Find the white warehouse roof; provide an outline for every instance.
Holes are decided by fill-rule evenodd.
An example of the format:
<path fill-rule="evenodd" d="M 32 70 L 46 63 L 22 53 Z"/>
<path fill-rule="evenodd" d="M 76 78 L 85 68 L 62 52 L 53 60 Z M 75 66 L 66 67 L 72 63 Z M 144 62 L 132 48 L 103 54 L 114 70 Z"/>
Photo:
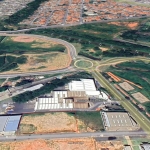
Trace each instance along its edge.
<path fill-rule="evenodd" d="M 43 86 L 43 84 L 39 84 L 25 89 L 23 90 L 25 91 L 33 91 L 39 89 Z"/>
<path fill-rule="evenodd" d="M 96 91 L 96 87 L 93 79 L 81 79 L 81 81 L 73 81 L 68 84 L 70 92 L 71 91 Z"/>

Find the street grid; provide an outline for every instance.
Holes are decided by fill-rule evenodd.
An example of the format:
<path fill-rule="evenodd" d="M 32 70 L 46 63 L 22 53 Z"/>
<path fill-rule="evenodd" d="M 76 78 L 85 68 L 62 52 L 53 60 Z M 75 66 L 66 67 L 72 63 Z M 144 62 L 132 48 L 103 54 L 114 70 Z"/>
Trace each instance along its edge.
<path fill-rule="evenodd" d="M 135 17 L 139 17 L 148 16 L 150 15 L 150 10 L 148 7 L 142 6 L 131 5 L 126 3 L 120 3 L 116 2 L 113 0 L 96 0 L 92 3 L 88 0 L 49 0 L 49 1 L 42 3 L 39 8 L 35 11 L 33 15 L 32 15 L 28 18 L 22 21 L 21 24 L 25 24 L 37 26 L 42 26 L 63 25 L 69 25 L 86 23 L 96 21 L 110 20 L 121 19 L 127 19 Z"/>

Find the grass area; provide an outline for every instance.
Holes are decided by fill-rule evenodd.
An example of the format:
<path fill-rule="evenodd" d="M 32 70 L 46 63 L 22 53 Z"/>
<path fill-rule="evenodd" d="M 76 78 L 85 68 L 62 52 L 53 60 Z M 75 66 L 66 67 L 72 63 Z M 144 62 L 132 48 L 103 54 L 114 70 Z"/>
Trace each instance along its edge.
<path fill-rule="evenodd" d="M 60 44 L 56 44 L 52 46 L 49 45 L 48 49 L 47 47 L 41 47 L 41 44 L 45 43 L 44 41 L 42 42 L 44 43 L 35 41 L 26 43 L 24 42 L 19 42 L 13 41 L 11 37 L 7 37 L 1 44 L 0 42 L 0 54 L 10 53 L 17 54 L 29 53 L 33 52 L 31 53 L 47 52 L 55 51 L 60 52 L 64 52 L 66 48 L 62 45 Z"/>
<path fill-rule="evenodd" d="M 11 70 L 17 68 L 19 64 L 23 64 L 26 63 L 27 59 L 25 56 L 18 56 L 20 57 L 16 56 L 7 55 L 3 55 L 1 56 L 0 57 L 0 72 L 3 72 Z"/>
<path fill-rule="evenodd" d="M 76 66 L 80 68 L 88 68 L 92 67 L 92 62 L 85 60 L 79 60 L 76 62 Z"/>
<path fill-rule="evenodd" d="M 115 0 L 116 2 L 129 4 L 130 5 L 136 5 L 141 6 L 150 7 L 150 4 L 147 4 L 141 3 L 135 0 Z"/>
<path fill-rule="evenodd" d="M 35 10 L 37 10 L 41 3 L 46 2 L 44 1 L 49 1 L 47 0 L 37 0 L 39 1 L 34 1 L 28 4 L 27 5 L 26 7 L 18 11 L 12 15 L 7 19 L 5 21 L 6 23 L 11 25 L 12 24 L 17 24 L 24 20 L 25 19 L 26 19 L 31 15 L 33 14 Z"/>
<path fill-rule="evenodd" d="M 36 131 L 36 127 L 32 124 L 20 124 L 19 128 L 18 133 L 24 134 L 29 133 L 34 133 Z"/>
<path fill-rule="evenodd" d="M 41 29 L 34 31 L 29 31 L 26 33 L 39 34 L 48 36 L 52 35 L 52 37 L 57 37 L 67 41 L 74 44 L 75 46 L 78 50 L 78 54 L 87 57 L 95 59 L 101 59 L 101 57 L 109 57 L 126 56 L 130 57 L 131 56 L 138 56 L 136 55 L 145 56 L 149 56 L 149 54 L 150 48 L 146 46 L 142 46 L 137 43 L 138 44 L 133 44 L 125 42 L 117 41 L 114 40 L 113 37 L 121 32 L 126 32 L 124 31 L 130 30 L 125 26 L 120 26 L 112 24 L 106 23 L 96 23 L 94 24 L 85 24 L 77 26 L 51 29 Z M 141 19 L 137 20 L 134 20 L 134 22 L 138 22 L 141 26 L 146 19 Z M 102 51 L 100 47 L 104 47 L 108 49 L 107 51 Z M 89 50 L 94 49 L 95 52 Z M 129 22 L 131 21 L 127 21 L 125 22 Z M 131 22 L 133 21 L 132 19 Z M 139 53 L 136 52 L 138 51 Z"/>
<path fill-rule="evenodd" d="M 133 41 L 138 43 L 150 45 L 150 19 L 148 18 L 139 25 L 138 29 L 134 30 L 128 30 L 124 32 L 123 33 L 121 36 L 124 40 L 125 39 Z"/>
<path fill-rule="evenodd" d="M 78 127 L 80 131 L 84 130 L 88 130 L 86 129 L 89 128 L 93 130 L 94 131 L 103 131 L 104 129 L 102 120 L 101 116 L 99 112 L 76 112 L 76 117 L 77 119 L 82 121 L 84 124 L 84 125 L 82 124 L 78 124 Z"/>
<path fill-rule="evenodd" d="M 150 85 L 150 70 L 149 72 L 150 68 L 150 64 L 145 63 L 141 61 L 137 61 L 139 62 L 127 62 L 116 65 L 116 67 L 110 66 L 112 67 L 108 67 L 110 68 L 106 70 L 109 71 L 120 77 L 135 83 L 136 84 L 137 84 L 143 87 L 143 89 L 138 89 L 140 88 L 135 87 L 135 91 L 137 92 L 141 92 L 144 95 L 149 99 L 150 99 L 150 87 L 149 89 Z"/>
<path fill-rule="evenodd" d="M 77 132 L 77 128 L 79 132 L 89 132 L 102 131 L 104 130 L 102 121 L 101 116 L 99 112 L 51 112 L 49 113 L 43 113 L 25 114 L 23 116 L 20 124 L 18 133 L 22 133 L 22 134 L 26 133 L 51 132 L 53 133 L 58 132 Z M 60 118 L 62 119 L 57 119 Z M 48 127 L 47 125 L 48 123 Z"/>
<path fill-rule="evenodd" d="M 7 79 L 2 78 L 1 80 L 0 78 L 0 84 L 1 84 Z"/>

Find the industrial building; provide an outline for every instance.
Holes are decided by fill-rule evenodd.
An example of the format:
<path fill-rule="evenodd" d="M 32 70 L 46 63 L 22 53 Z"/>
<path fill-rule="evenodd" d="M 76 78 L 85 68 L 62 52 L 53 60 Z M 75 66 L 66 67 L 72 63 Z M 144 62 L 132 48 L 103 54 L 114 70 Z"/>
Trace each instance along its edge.
<path fill-rule="evenodd" d="M 21 118 L 21 115 L 15 115 L 11 116 L 0 116 L 0 135 L 14 135 L 18 128 L 19 123 Z"/>
<path fill-rule="evenodd" d="M 85 92 L 88 97 L 93 97 L 100 98 L 106 100 L 110 99 L 109 98 L 109 97 L 106 93 L 98 91 L 96 88 L 96 87 L 95 83 L 93 79 L 80 79 L 80 81 L 73 81 L 68 84 L 68 87 L 69 91 L 85 91 Z"/>
<path fill-rule="evenodd" d="M 59 90 L 55 91 L 52 91 L 49 97 L 41 97 L 37 99 L 35 106 L 35 111 L 45 110 L 54 109 L 85 109 L 89 107 L 89 99 L 92 98 L 97 98 L 107 100 L 109 99 L 109 96 L 103 92 L 98 91 L 96 88 L 95 83 L 93 79 L 81 79 L 78 81 L 72 81 L 66 85 L 63 91 Z"/>
<path fill-rule="evenodd" d="M 36 102 L 35 107 L 35 111 L 37 110 L 54 109 L 65 109 L 82 108 L 88 108 L 89 99 L 86 95 L 84 91 L 53 91 L 51 94 L 54 96 L 52 97 L 48 97 L 50 98 L 46 97 L 38 98 L 38 100 Z"/>
<path fill-rule="evenodd" d="M 146 144 L 141 144 L 140 146 L 140 150 L 150 150 L 150 143 L 144 143 Z"/>
<path fill-rule="evenodd" d="M 137 130 L 139 129 L 139 125 L 136 122 L 128 112 L 101 112 L 102 117 L 104 126 L 107 131 L 130 131 Z"/>

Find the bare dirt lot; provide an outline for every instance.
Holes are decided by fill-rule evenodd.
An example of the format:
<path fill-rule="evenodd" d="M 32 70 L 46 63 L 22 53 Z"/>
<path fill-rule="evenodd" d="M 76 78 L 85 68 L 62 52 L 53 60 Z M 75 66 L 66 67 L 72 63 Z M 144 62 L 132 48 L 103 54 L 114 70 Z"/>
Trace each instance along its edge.
<path fill-rule="evenodd" d="M 120 26 L 125 26 L 129 28 L 130 29 L 136 29 L 138 27 L 139 23 L 137 22 L 111 22 L 107 24 L 112 24 Z"/>
<path fill-rule="evenodd" d="M 126 91 L 130 91 L 135 89 L 128 83 L 126 82 L 122 82 L 124 83 L 121 83 L 118 85 Z"/>
<path fill-rule="evenodd" d="M 149 100 L 149 99 L 139 92 L 135 93 L 130 95 L 134 96 L 133 97 L 141 103 L 148 102 Z"/>
<path fill-rule="evenodd" d="M 99 112 L 89 112 L 85 113 L 83 112 L 73 113 L 57 112 L 53 112 L 51 113 L 37 113 L 26 115 L 23 116 L 20 123 L 19 129 L 17 133 L 19 134 L 32 133 L 49 133 L 68 132 L 78 132 L 76 133 L 83 132 L 94 132 L 104 130 L 102 121 Z"/>
<path fill-rule="evenodd" d="M 100 150 L 104 149 L 114 150 L 121 150 L 123 149 L 123 145 L 122 142 L 116 141 L 97 142 L 95 139 L 91 138 L 83 138 L 75 139 L 71 138 L 73 139 L 68 139 L 50 140 L 46 140 L 42 139 L 34 140 L 18 141 L 12 142 L 6 142 L 0 143 L 0 149 L 7 150 L 7 149 L 12 150 L 20 150 L 20 148 L 21 146 L 21 150 Z"/>
<path fill-rule="evenodd" d="M 17 36 L 15 37 L 11 37 L 11 41 L 12 40 L 15 42 L 19 42 L 28 43 L 35 42 L 36 44 L 36 42 L 40 44 L 37 46 L 41 46 L 40 43 L 47 44 L 49 45 L 47 46 L 51 46 L 59 43 L 55 42 L 53 42 L 49 40 L 45 39 L 38 38 L 25 36 Z M 32 45 L 35 46 L 37 45 Z"/>
<path fill-rule="evenodd" d="M 24 55 L 27 59 L 26 63 L 22 64 L 18 64 L 16 68 L 8 70 L 7 71 L 7 73 L 21 73 L 26 72 L 45 71 L 56 70 L 66 68 L 70 66 L 72 60 L 69 51 L 69 50 L 66 46 L 66 51 L 65 52 L 53 51 L 49 50 L 50 49 L 55 47 L 59 47 L 63 46 L 63 45 L 51 40 L 43 39 L 34 37 L 24 36 L 18 36 L 14 37 L 6 37 L 4 43 L 10 43 L 10 42 L 17 47 L 18 46 L 18 48 L 26 53 L 21 54 Z M 43 50 L 43 52 L 39 52 L 38 48 Z M 11 53 L 12 54 L 8 54 L 13 56 L 13 55 L 18 57 L 19 56 Z M 16 45 L 19 44 L 16 42 L 20 42 L 21 45 Z M 34 50 L 32 53 L 32 48 L 34 48 Z M 6 71 L 2 73 L 6 74 Z M 67 52 L 68 50 L 68 55 Z"/>
<path fill-rule="evenodd" d="M 71 62 L 70 57 L 69 59 L 68 54 L 60 52 L 49 52 L 51 53 L 34 54 L 22 54 L 25 55 L 27 58 L 27 62 L 24 64 L 19 64 L 17 69 L 11 70 L 6 72 L 8 73 L 25 72 L 43 71 L 51 70 L 55 70 L 65 68 L 69 66 Z"/>
<path fill-rule="evenodd" d="M 102 47 L 98 47 L 103 51 L 108 51 L 110 49 L 108 48 Z"/>
<path fill-rule="evenodd" d="M 59 113 L 51 113 L 39 114 L 35 114 L 24 116 L 23 117 L 20 123 L 19 130 L 20 133 L 43 133 L 60 132 L 75 132 L 77 129 L 76 121 L 74 117 L 72 116 L 70 116 L 66 113 L 61 113 L 57 112 Z"/>

